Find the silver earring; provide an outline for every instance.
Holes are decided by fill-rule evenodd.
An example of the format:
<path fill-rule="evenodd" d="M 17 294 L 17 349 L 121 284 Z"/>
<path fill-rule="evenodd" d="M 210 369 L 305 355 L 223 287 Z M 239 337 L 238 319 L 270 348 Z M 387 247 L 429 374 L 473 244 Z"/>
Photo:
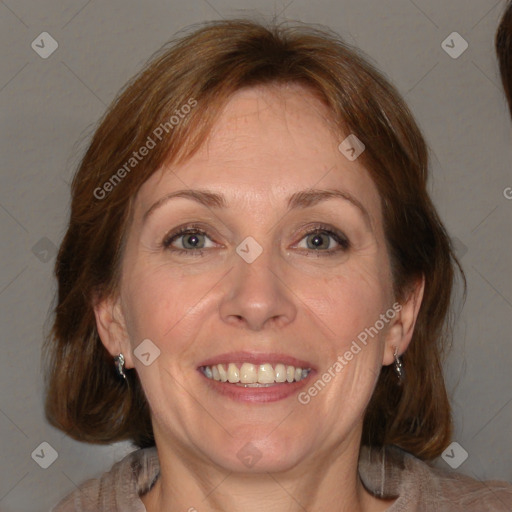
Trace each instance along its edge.
<path fill-rule="evenodd" d="M 396 373 L 398 377 L 399 385 L 402 385 L 404 381 L 405 377 L 405 371 L 402 359 L 398 355 L 398 347 L 395 347 L 394 358 L 395 358 L 394 367 Z"/>
<path fill-rule="evenodd" d="M 124 379 L 126 379 L 126 376 L 124 370 L 125 359 L 122 353 L 120 353 L 120 354 L 114 357 L 114 360 L 116 368 L 118 375 Z"/>

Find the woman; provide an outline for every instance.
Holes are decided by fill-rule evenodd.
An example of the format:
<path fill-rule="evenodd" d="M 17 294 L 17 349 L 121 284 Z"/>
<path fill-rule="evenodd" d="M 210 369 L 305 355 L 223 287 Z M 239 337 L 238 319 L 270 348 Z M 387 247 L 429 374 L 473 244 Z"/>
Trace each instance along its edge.
<path fill-rule="evenodd" d="M 426 191 L 428 162 L 425 141 L 405 104 L 394 89 L 371 65 L 334 35 L 305 26 L 267 28 L 254 22 L 233 20 L 207 24 L 161 52 L 119 96 L 99 126 L 73 182 L 70 223 L 56 262 L 59 295 L 52 338 L 48 341 L 49 368 L 46 408 L 49 421 L 76 439 L 102 444 L 129 438 L 139 447 L 100 479 L 88 481 L 53 510 L 155 511 L 272 510 L 402 511 L 433 510 L 509 510 L 512 504 L 512 485 L 505 482 L 485 482 L 435 469 L 427 464 L 451 443 L 451 416 L 440 365 L 440 354 L 446 341 L 445 324 L 457 262 L 445 230 Z"/>

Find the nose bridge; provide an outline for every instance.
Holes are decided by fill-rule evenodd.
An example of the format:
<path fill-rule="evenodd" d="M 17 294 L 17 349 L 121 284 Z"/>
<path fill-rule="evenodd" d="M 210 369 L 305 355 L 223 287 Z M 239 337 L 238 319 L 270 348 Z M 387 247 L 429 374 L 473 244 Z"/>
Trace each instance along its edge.
<path fill-rule="evenodd" d="M 225 321 L 244 321 L 251 329 L 261 329 L 266 322 L 272 319 L 283 324 L 293 320 L 295 316 L 295 307 L 292 294 L 279 276 L 282 265 L 277 251 L 273 250 L 272 244 L 267 235 L 266 243 L 260 243 L 253 237 L 247 237 L 237 246 L 234 261 L 234 268 L 229 277 L 230 282 L 228 290 L 221 304 L 221 315 Z M 258 239 L 263 241 L 264 233 L 258 234 Z"/>

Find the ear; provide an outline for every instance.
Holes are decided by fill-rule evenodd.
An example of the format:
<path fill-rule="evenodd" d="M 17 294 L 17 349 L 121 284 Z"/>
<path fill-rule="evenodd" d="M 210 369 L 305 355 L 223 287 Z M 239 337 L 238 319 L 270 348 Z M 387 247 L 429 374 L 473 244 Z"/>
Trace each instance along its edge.
<path fill-rule="evenodd" d="M 131 354 L 131 348 L 127 331 L 126 324 L 121 304 L 120 297 L 108 297 L 93 301 L 93 305 L 98 333 L 103 344 L 109 353 L 113 356 L 119 355 L 121 353 L 125 356 L 125 368 L 133 368 L 133 364 Z"/>
<path fill-rule="evenodd" d="M 393 308 L 397 313 L 388 330 L 385 341 L 385 347 L 382 364 L 386 366 L 393 363 L 395 350 L 398 350 L 398 357 L 405 352 L 412 338 L 416 321 L 423 298 L 425 279 L 423 275 L 421 278 L 414 283 L 405 302 L 400 304 L 396 302 Z"/>

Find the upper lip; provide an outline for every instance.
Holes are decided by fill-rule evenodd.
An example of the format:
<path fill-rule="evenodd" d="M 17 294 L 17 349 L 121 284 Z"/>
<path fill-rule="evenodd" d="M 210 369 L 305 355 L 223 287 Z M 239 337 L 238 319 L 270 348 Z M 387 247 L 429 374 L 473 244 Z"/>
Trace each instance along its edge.
<path fill-rule="evenodd" d="M 241 364 L 245 362 L 257 365 L 268 363 L 273 364 L 281 363 L 305 369 L 308 368 L 314 369 L 314 368 L 311 362 L 288 355 L 280 353 L 268 353 L 241 351 L 236 352 L 231 352 L 217 355 L 201 362 L 198 366 L 212 366 L 218 364 L 236 363 Z"/>

